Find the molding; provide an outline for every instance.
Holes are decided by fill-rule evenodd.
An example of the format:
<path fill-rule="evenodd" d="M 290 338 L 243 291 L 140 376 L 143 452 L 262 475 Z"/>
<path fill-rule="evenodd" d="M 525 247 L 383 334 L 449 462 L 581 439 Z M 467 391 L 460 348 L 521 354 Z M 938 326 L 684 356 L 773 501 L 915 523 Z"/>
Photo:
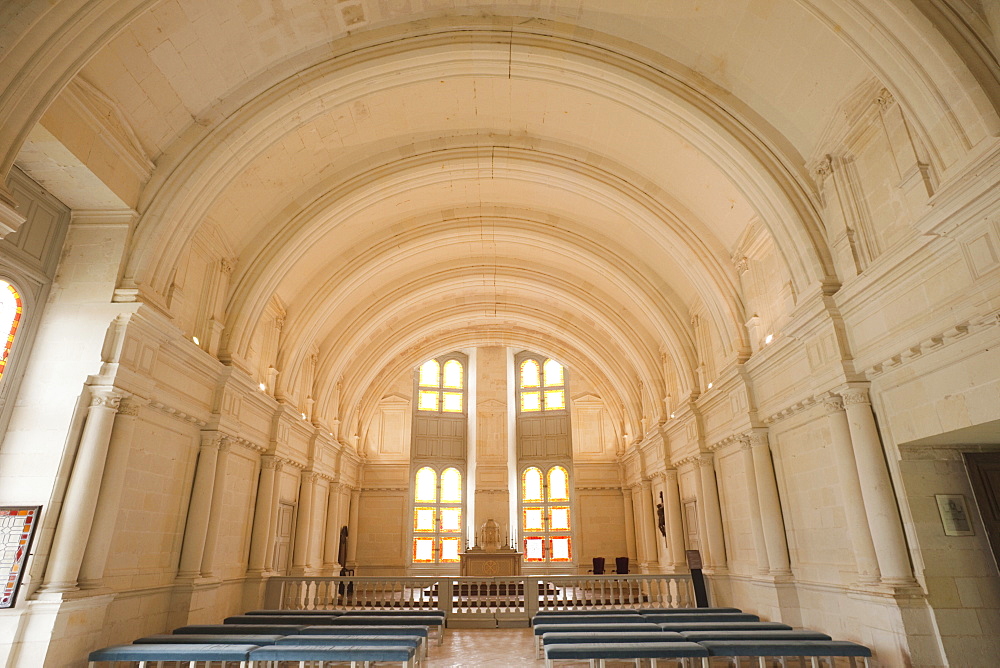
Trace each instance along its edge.
<path fill-rule="evenodd" d="M 204 428 L 208 426 L 208 422 L 199 418 L 158 401 L 151 400 L 146 404 L 151 408 L 157 410 L 165 414 L 188 423 Z"/>
<path fill-rule="evenodd" d="M 928 337 L 905 348 L 899 352 L 867 368 L 864 372 L 869 380 L 873 379 L 907 364 L 927 353 L 935 352 L 964 338 L 971 333 L 993 326 L 1000 325 L 1000 309 L 975 320 L 966 320 L 932 336 Z"/>
<path fill-rule="evenodd" d="M 0 239 L 17 231 L 26 220 L 17 210 L 18 206 L 1 182 L 0 185 Z"/>
<path fill-rule="evenodd" d="M 762 420 L 764 425 L 770 425 L 784 420 L 788 418 L 811 408 L 820 402 L 825 400 L 829 395 L 828 391 L 820 394 L 815 394 L 794 403 L 770 415 Z"/>

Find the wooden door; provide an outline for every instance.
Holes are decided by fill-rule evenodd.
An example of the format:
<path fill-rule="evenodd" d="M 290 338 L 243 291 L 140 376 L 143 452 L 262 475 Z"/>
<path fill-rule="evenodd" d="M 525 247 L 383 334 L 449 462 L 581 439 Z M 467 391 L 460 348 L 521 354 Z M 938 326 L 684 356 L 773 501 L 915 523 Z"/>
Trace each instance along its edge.
<path fill-rule="evenodd" d="M 968 471 L 976 503 L 979 509 L 993 554 L 995 565 L 1000 563 L 1000 453 L 963 453 Z"/>
<path fill-rule="evenodd" d="M 293 504 L 285 503 L 279 503 L 275 542 L 275 548 L 274 569 L 280 574 L 288 574 L 291 539 L 294 510 Z"/>

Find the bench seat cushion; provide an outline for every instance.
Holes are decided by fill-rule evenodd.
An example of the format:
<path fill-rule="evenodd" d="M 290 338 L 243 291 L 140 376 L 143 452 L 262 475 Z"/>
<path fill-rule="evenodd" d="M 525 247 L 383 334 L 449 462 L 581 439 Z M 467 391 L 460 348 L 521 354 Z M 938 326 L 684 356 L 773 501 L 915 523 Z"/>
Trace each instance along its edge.
<path fill-rule="evenodd" d="M 848 641 L 794 640 L 754 641 L 734 641 L 705 641 L 701 643 L 713 656 L 741 656 L 755 657 L 788 656 L 795 657 L 804 656 L 811 657 L 816 656 L 869 657 L 873 654 L 870 649 L 862 645 Z"/>
<path fill-rule="evenodd" d="M 159 634 L 134 640 L 132 644 L 243 644 L 261 646 L 274 644 L 279 639 L 286 636 L 280 635 L 233 635 L 219 634 L 215 635 L 209 634 Z"/>
<path fill-rule="evenodd" d="M 545 623 L 535 625 L 534 630 L 534 635 L 542 635 L 547 632 L 568 632 L 609 631 L 613 632 L 618 631 L 624 632 L 629 631 L 659 631 L 663 630 L 657 624 L 651 623 L 598 623 L 560 624 L 549 624 Z"/>
<path fill-rule="evenodd" d="M 696 613 L 692 614 L 672 613 L 665 614 L 646 614 L 642 615 L 646 620 L 658 623 L 703 622 L 756 622 L 760 621 L 759 617 L 755 615 L 743 613 Z"/>
<path fill-rule="evenodd" d="M 819 632 L 804 630 L 769 630 L 747 631 L 719 630 L 715 631 L 687 631 L 679 633 L 682 637 L 693 642 L 700 642 L 708 640 L 760 640 L 764 641 L 777 640 L 831 640 L 831 636 Z"/>
<path fill-rule="evenodd" d="M 446 613 L 440 610 L 430 610 L 415 609 L 411 610 L 354 610 L 342 611 L 338 614 L 344 616 L 436 616 L 444 618 Z"/>
<path fill-rule="evenodd" d="M 573 615 L 633 615 L 640 614 L 641 611 L 637 609 L 612 609 L 608 610 L 596 609 L 583 609 L 579 610 L 573 609 L 567 610 L 547 610 L 538 612 L 533 616 L 538 617 L 556 616 Z"/>
<path fill-rule="evenodd" d="M 405 625 L 407 624 L 429 626 L 439 626 L 443 625 L 444 621 L 443 617 L 433 616 L 375 616 L 369 615 L 361 616 L 345 615 L 330 620 L 330 625 Z"/>
<path fill-rule="evenodd" d="M 720 630 L 763 630 L 767 629 L 776 630 L 792 630 L 791 626 L 782 623 L 774 622 L 684 622 L 676 623 L 672 622 L 670 623 L 659 623 L 658 626 L 665 631 L 675 631 Z"/>
<path fill-rule="evenodd" d="M 249 658 L 253 661 L 397 661 L 402 662 L 411 660 L 415 653 L 414 647 L 406 646 L 336 645 L 276 645 L 252 650 Z"/>
<path fill-rule="evenodd" d="M 415 625 L 356 626 L 340 626 L 318 625 L 306 627 L 299 632 L 303 635 L 382 635 L 421 636 L 426 638 L 428 634 L 428 626 Z"/>
<path fill-rule="evenodd" d="M 545 659 L 623 659 L 701 657 L 709 655 L 706 649 L 697 643 L 680 641 L 679 642 L 643 643 L 604 643 L 582 644 L 558 644 L 545 646 Z"/>
<path fill-rule="evenodd" d="M 223 620 L 225 624 L 261 624 L 284 625 L 324 625 L 330 623 L 339 616 L 327 615 L 328 616 L 315 615 L 240 615 L 228 617 Z"/>
<path fill-rule="evenodd" d="M 295 635 L 282 638 L 271 644 L 280 645 L 328 645 L 377 646 L 408 646 L 417 647 L 425 640 L 421 636 L 377 636 L 355 635 Z"/>
<path fill-rule="evenodd" d="M 533 625 L 535 622 L 549 624 L 574 623 L 620 623 L 624 622 L 641 623 L 654 621 L 636 613 L 631 615 L 552 615 L 539 618 L 534 616 L 532 620 Z"/>
<path fill-rule="evenodd" d="M 241 661 L 247 660 L 249 654 L 259 647 L 254 645 L 221 644 L 133 644 L 108 647 L 90 653 L 88 660 L 93 662 L 104 661 Z"/>
<path fill-rule="evenodd" d="M 292 616 L 338 616 L 345 614 L 344 611 L 326 610 L 286 610 L 267 609 L 263 610 L 246 611 L 244 615 L 263 616 L 287 615 Z"/>
<path fill-rule="evenodd" d="M 744 612 L 741 609 L 729 607 L 707 607 L 703 608 L 647 608 L 638 610 L 639 613 L 644 615 L 649 614 L 740 614 Z"/>
<path fill-rule="evenodd" d="M 299 633 L 306 625 L 239 624 L 206 624 L 204 625 L 190 625 L 174 629 L 173 634 L 254 635 L 286 635 Z"/>
<path fill-rule="evenodd" d="M 679 633 L 658 631 L 639 631 L 637 632 L 587 632 L 583 633 L 571 632 L 563 632 L 545 633 L 542 637 L 543 644 L 611 643 L 632 642 L 671 642 L 686 641 L 685 637 Z"/>

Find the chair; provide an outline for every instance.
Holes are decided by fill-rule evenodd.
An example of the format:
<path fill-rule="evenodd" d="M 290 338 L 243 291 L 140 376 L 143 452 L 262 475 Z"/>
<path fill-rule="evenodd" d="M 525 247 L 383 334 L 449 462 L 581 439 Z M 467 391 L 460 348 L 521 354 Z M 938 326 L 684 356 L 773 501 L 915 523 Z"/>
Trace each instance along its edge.
<path fill-rule="evenodd" d="M 616 557 L 615 562 L 616 574 L 629 574 L 629 557 Z"/>
<path fill-rule="evenodd" d="M 592 573 L 596 575 L 603 575 L 605 572 L 605 558 L 601 557 L 594 557 L 592 561 L 593 563 Z"/>

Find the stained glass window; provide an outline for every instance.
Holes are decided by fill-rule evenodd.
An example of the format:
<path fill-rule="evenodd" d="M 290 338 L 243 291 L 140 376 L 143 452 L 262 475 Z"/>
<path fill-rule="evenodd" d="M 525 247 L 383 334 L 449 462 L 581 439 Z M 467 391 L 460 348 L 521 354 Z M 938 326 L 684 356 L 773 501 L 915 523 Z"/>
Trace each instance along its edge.
<path fill-rule="evenodd" d="M 465 404 L 465 382 L 463 361 L 445 356 L 423 362 L 417 372 L 417 410 L 424 412 L 451 413 L 463 413 Z"/>
<path fill-rule="evenodd" d="M 436 472 L 429 467 L 423 467 L 417 471 L 415 489 L 415 501 L 420 502 L 430 502 L 432 503 L 437 501 L 437 479 Z"/>
<path fill-rule="evenodd" d="M 518 399 L 519 411 L 523 413 L 557 411 L 567 410 L 566 397 L 566 378 L 565 369 L 562 364 L 550 358 L 532 356 L 522 360 L 518 367 Z"/>
<path fill-rule="evenodd" d="M 539 387 L 539 365 L 537 361 L 529 359 L 521 363 L 520 383 L 520 387 L 525 388 L 530 388 Z"/>
<path fill-rule="evenodd" d="M 566 469 L 560 466 L 555 466 L 550 469 L 548 473 L 548 495 L 547 497 L 549 501 L 566 501 L 569 499 L 568 488 L 568 475 Z"/>
<path fill-rule="evenodd" d="M 464 538 L 462 473 L 457 467 L 449 467 L 439 472 L 429 466 L 418 468 L 414 478 L 414 512 L 413 563 L 429 563 L 456 562 Z"/>
<path fill-rule="evenodd" d="M 566 535 L 561 537 L 555 537 L 551 538 L 550 561 L 571 561 L 571 539 Z"/>
<path fill-rule="evenodd" d="M 448 388 L 453 388 L 461 389 L 464 387 L 463 380 L 463 365 L 457 360 L 452 359 L 447 361 L 444 365 L 444 376 L 443 387 Z"/>
<path fill-rule="evenodd" d="M 462 480 L 460 471 L 454 467 L 445 469 L 441 476 L 441 501 L 444 503 L 460 503 L 462 499 Z"/>
<path fill-rule="evenodd" d="M 523 501 L 542 501 L 542 474 L 541 470 L 535 467 L 528 467 L 523 474 Z"/>
<path fill-rule="evenodd" d="M 543 513 L 542 508 L 536 507 L 531 507 L 523 509 L 523 527 L 525 531 L 540 531 L 544 530 L 543 519 Z"/>
<path fill-rule="evenodd" d="M 550 513 L 549 528 L 552 530 L 566 531 L 570 529 L 569 520 L 569 507 L 550 507 Z"/>
<path fill-rule="evenodd" d="M 0 609 L 13 607 L 24 570 L 25 562 L 29 553 L 41 507 L 0 507 Z"/>
<path fill-rule="evenodd" d="M 14 286 L 4 280 L 0 280 L 0 336 L 6 335 L 2 340 L 2 349 L 0 349 L 0 379 L 2 379 L 17 330 L 21 320 L 23 309 L 23 303 L 20 295 Z"/>
<path fill-rule="evenodd" d="M 530 561 L 534 562 L 541 561 L 545 561 L 543 549 L 544 541 L 542 538 L 526 537 L 524 540 L 524 557 L 525 561 Z"/>

